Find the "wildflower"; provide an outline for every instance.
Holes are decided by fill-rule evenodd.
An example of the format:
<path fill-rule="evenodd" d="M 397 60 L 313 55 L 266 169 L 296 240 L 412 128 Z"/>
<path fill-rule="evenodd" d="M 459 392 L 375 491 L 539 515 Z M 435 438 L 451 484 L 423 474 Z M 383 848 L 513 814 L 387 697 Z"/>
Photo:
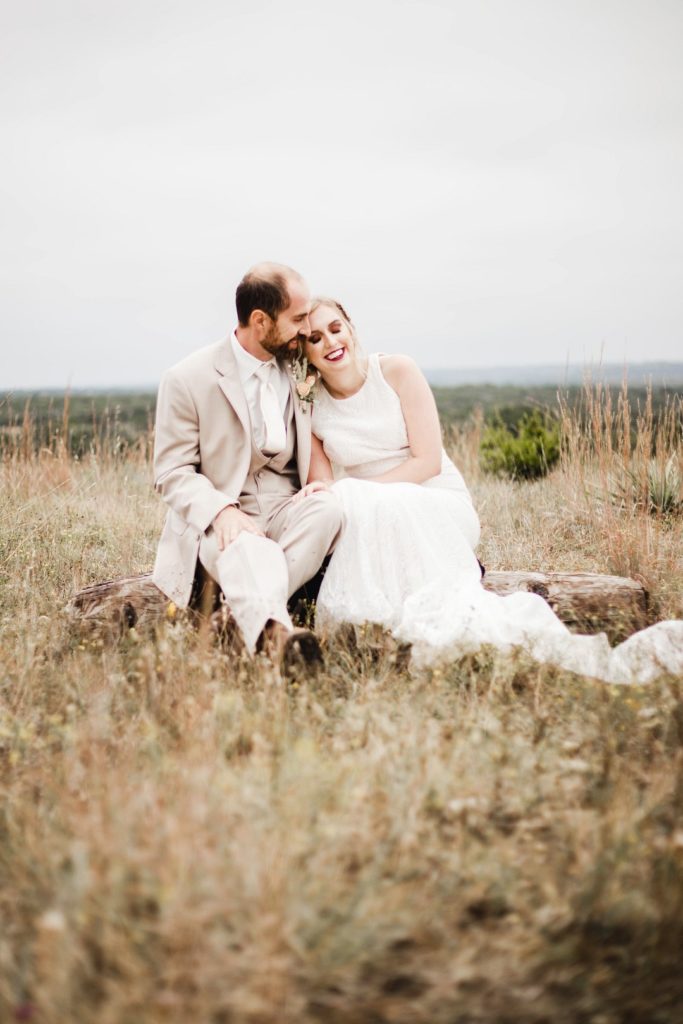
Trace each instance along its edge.
<path fill-rule="evenodd" d="M 51 909 L 42 914 L 38 922 L 39 926 L 46 932 L 59 933 L 63 932 L 66 927 L 66 921 L 63 913 L 57 909 Z"/>

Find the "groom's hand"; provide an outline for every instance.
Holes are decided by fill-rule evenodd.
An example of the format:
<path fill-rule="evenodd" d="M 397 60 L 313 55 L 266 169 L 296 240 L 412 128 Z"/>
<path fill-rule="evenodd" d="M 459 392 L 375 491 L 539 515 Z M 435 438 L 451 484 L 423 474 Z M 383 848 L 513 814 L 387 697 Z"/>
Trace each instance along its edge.
<path fill-rule="evenodd" d="M 214 519 L 213 526 L 219 548 L 221 552 L 244 531 L 264 537 L 263 531 L 259 529 L 249 517 L 235 506 L 227 506 Z"/>
<path fill-rule="evenodd" d="M 328 491 L 332 481 L 321 480 L 317 480 L 305 485 L 300 491 L 296 493 L 292 499 L 294 503 L 310 495 L 319 491 Z"/>

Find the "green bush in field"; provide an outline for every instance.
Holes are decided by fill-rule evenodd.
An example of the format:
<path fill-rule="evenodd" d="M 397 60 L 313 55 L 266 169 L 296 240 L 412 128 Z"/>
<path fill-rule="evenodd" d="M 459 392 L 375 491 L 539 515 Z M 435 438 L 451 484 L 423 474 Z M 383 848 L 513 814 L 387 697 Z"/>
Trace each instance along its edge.
<path fill-rule="evenodd" d="M 517 480 L 530 480 L 544 476 L 559 459 L 560 449 L 559 430 L 556 424 L 549 421 L 537 409 L 524 415 L 513 430 L 500 421 L 486 428 L 481 441 L 480 454 L 483 469 L 489 473 Z"/>
<path fill-rule="evenodd" d="M 665 463 L 660 459 L 650 458 L 645 465 L 624 466 L 611 475 L 609 497 L 617 505 L 626 509 L 644 509 L 652 515 L 659 515 L 669 519 L 683 514 L 683 477 L 678 467 L 676 456 L 673 452 Z"/>

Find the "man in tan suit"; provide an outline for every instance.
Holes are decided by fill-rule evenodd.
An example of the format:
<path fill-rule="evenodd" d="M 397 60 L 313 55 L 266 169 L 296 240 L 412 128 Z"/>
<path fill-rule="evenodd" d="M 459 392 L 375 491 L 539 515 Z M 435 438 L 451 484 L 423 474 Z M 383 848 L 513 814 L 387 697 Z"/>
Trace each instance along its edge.
<path fill-rule="evenodd" d="M 265 262 L 250 269 L 238 286 L 236 296 L 238 325 L 231 337 L 194 353 L 166 372 L 159 387 L 154 462 L 155 486 L 170 508 L 159 545 L 153 577 L 158 587 L 181 608 L 188 604 L 199 559 L 220 588 L 250 652 L 262 635 L 268 648 L 286 661 L 292 652 L 314 662 L 320 656 L 317 641 L 309 631 L 295 631 L 287 610 L 287 599 L 318 571 L 326 555 L 333 549 L 342 527 L 342 510 L 334 494 L 323 489 L 293 502 L 294 495 L 307 483 L 311 449 L 310 407 L 299 400 L 292 377 L 282 360 L 309 331 L 310 293 L 302 277 L 289 267 Z"/>

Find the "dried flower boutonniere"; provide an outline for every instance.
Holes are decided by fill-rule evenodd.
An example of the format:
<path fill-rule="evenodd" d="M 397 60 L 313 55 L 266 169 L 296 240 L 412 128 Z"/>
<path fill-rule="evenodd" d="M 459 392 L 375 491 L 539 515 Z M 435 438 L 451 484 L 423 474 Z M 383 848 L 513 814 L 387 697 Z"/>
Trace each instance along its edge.
<path fill-rule="evenodd" d="M 309 372 L 309 365 L 305 356 L 300 356 L 292 360 L 291 365 L 295 383 L 295 387 L 300 400 L 300 406 L 303 412 L 309 404 L 312 407 L 316 397 L 316 387 L 318 380 L 317 372 L 313 371 Z"/>

